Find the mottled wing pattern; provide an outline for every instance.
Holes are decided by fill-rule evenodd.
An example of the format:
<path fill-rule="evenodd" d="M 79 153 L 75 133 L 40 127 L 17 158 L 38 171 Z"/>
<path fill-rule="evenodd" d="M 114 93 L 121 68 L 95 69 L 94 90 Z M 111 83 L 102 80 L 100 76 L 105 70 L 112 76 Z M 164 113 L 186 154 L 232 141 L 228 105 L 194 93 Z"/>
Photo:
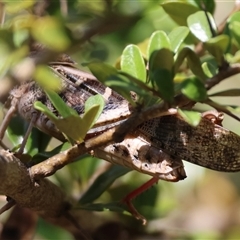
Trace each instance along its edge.
<path fill-rule="evenodd" d="M 62 65 L 57 64 L 50 65 L 50 70 L 61 79 L 61 90 L 58 94 L 68 106 L 76 110 L 80 116 L 84 113 L 84 105 L 87 99 L 92 96 L 97 94 L 101 94 L 105 101 L 105 106 L 103 111 L 93 128 L 89 133 L 91 135 L 100 133 L 119 124 L 130 115 L 129 104 L 122 96 L 102 84 L 92 75 L 76 68 L 69 63 L 66 63 Z M 31 120 L 34 113 L 38 114 L 38 119 L 33 125 L 46 133 L 55 137 L 61 140 L 64 140 L 63 135 L 59 132 L 51 121 L 43 114 L 36 111 L 33 105 L 35 101 L 40 101 L 48 107 L 55 115 L 59 114 L 45 94 L 35 81 L 30 81 L 15 87 L 10 94 L 10 98 L 15 99 L 18 101 L 17 105 L 18 111 L 22 117 L 28 121 Z"/>
<path fill-rule="evenodd" d="M 200 124 L 196 127 L 191 126 L 179 116 L 164 116 L 164 117 L 153 119 L 142 124 L 137 131 L 151 142 L 153 146 L 162 149 L 171 156 L 176 157 L 201 166 L 218 171 L 233 172 L 240 170 L 240 137 L 234 133 L 204 118 L 201 119 Z"/>

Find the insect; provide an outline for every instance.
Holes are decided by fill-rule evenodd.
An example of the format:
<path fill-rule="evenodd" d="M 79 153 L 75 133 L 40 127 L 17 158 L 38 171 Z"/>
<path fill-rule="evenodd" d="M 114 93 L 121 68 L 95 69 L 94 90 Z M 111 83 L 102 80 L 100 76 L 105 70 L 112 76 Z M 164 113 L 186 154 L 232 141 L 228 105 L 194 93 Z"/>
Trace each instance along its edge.
<path fill-rule="evenodd" d="M 210 114 L 204 114 L 198 127 L 192 127 L 179 116 L 176 114 L 171 116 L 164 116 L 146 121 L 140 125 L 134 130 L 128 132 L 123 141 L 119 143 L 110 144 L 98 148 L 94 150 L 94 155 L 115 164 L 119 164 L 146 174 L 153 176 L 152 184 L 159 179 L 174 182 L 184 179 L 186 176 L 184 169 L 183 160 L 208 168 L 219 171 L 231 172 L 240 170 L 240 153 L 238 149 L 240 138 L 239 136 L 221 126 L 221 121 Z M 132 111 L 130 104 L 120 95 L 102 84 L 92 75 L 79 70 L 69 62 L 50 63 L 50 68 L 61 80 L 62 89 L 59 94 L 66 104 L 77 111 L 79 115 L 83 114 L 85 101 L 91 96 L 97 94 L 101 94 L 105 100 L 105 106 L 101 115 L 94 126 L 86 135 L 86 139 L 96 136 L 111 128 L 120 124 L 127 119 L 131 115 Z M 25 143 L 33 125 L 46 133 L 60 140 L 65 141 L 65 138 L 52 122 L 42 113 L 33 108 L 34 101 L 40 101 L 46 105 L 55 115 L 59 115 L 56 110 L 41 88 L 37 84 L 35 81 L 29 81 L 13 89 L 10 94 L 7 105 L 11 106 L 0 129 L 0 141 L 3 136 L 10 118 L 16 111 L 26 120 L 30 122 L 30 126 L 24 139 Z M 144 220 L 132 207 L 132 212 L 140 219 Z M 21 150 L 19 151 L 23 151 L 24 143 Z"/>
<path fill-rule="evenodd" d="M 174 162 L 178 162 L 182 159 L 201 166 L 215 170 L 231 172 L 240 170 L 240 152 L 237 150 L 240 142 L 240 137 L 232 132 L 224 128 L 217 122 L 211 121 L 209 114 L 202 117 L 200 124 L 196 127 L 191 126 L 178 115 L 159 117 L 145 122 L 139 126 L 132 132 L 130 131 L 123 142 L 119 144 L 115 144 L 100 148 L 102 153 L 104 151 L 108 156 L 104 157 L 103 153 L 99 154 L 100 150 L 95 151 L 96 155 L 99 155 L 109 161 L 124 165 L 139 171 L 152 175 L 157 174 L 155 163 L 164 156 L 170 155 L 168 159 L 173 158 Z M 99 134 L 112 127 L 118 125 L 129 117 L 131 113 L 131 107 L 127 101 L 120 95 L 102 84 L 92 75 L 78 70 L 72 63 L 68 62 L 61 63 L 57 62 L 49 65 L 53 72 L 61 78 L 62 89 L 59 94 L 66 103 L 66 104 L 74 109 L 81 115 L 84 110 L 84 103 L 88 97 L 97 94 L 101 94 L 104 98 L 106 103 L 103 112 L 93 128 L 88 133 L 87 137 Z M 9 100 L 11 107 L 10 114 L 17 110 L 22 117 L 44 132 L 63 141 L 64 137 L 50 120 L 43 114 L 34 109 L 33 105 L 35 101 L 41 101 L 53 112 L 57 114 L 55 109 L 50 101 L 46 96 L 43 90 L 37 85 L 35 81 L 30 81 L 16 87 L 11 91 Z M 7 124 L 2 124 L 0 131 L 0 137 L 1 139 Z M 146 152 L 147 145 L 150 150 Z"/>
<path fill-rule="evenodd" d="M 65 63 L 65 65 L 53 64 L 49 66 L 55 74 L 59 76 L 61 80 L 62 90 L 59 94 L 68 106 L 72 107 L 81 115 L 84 110 L 84 102 L 91 96 L 100 93 L 104 98 L 106 103 L 103 112 L 94 126 L 88 133 L 86 139 L 97 135 L 108 129 L 119 124 L 123 121 L 128 118 L 131 113 L 131 106 L 122 96 L 101 84 L 94 76 L 76 69 L 69 63 Z M 161 179 L 168 181 L 177 181 L 186 177 L 181 159 L 173 160 L 162 150 L 154 147 L 147 141 L 140 137 L 129 134 L 121 144 L 112 144 L 95 150 L 94 154 L 97 156 L 114 163 L 126 166 L 130 168 L 153 176 L 157 176 Z M 11 107 L 9 111 L 5 118 L 10 119 L 12 113 L 16 111 L 26 120 L 30 122 L 30 130 L 33 125 L 46 133 L 62 141 L 66 141 L 64 137 L 50 120 L 44 114 L 37 111 L 33 106 L 35 101 L 42 101 L 53 113 L 58 114 L 50 101 L 46 96 L 43 90 L 37 85 L 35 81 L 30 81 L 16 87 L 11 91 L 9 100 Z M 0 131 L 0 136 L 2 136 L 7 124 L 2 124 Z M 25 139 L 29 136 L 26 134 Z"/>

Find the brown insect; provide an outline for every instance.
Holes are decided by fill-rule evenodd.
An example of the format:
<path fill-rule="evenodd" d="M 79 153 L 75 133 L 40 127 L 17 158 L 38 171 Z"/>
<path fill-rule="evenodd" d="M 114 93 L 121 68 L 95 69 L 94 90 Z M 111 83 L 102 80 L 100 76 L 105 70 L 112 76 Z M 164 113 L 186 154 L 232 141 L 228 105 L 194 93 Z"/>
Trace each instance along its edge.
<path fill-rule="evenodd" d="M 204 114 L 198 127 L 191 126 L 178 115 L 165 116 L 146 121 L 134 130 L 129 132 L 121 143 L 110 144 L 94 150 L 94 154 L 98 157 L 113 163 L 122 165 L 146 174 L 153 176 L 153 180 L 150 180 L 150 184 L 143 185 L 145 190 L 159 179 L 176 182 L 186 177 L 182 160 L 184 160 L 208 168 L 219 171 L 231 172 L 240 170 L 240 153 L 239 149 L 240 137 L 221 126 L 221 119 L 210 114 Z M 66 62 L 64 63 L 52 63 L 50 67 L 55 75 L 59 76 L 61 80 L 62 89 L 59 94 L 66 104 L 74 109 L 81 115 L 84 110 L 84 103 L 88 97 L 97 94 L 101 94 L 104 98 L 106 104 L 102 114 L 93 128 L 87 133 L 86 139 L 95 136 L 109 129 L 120 124 L 130 116 L 131 112 L 131 106 L 122 96 L 101 84 L 94 76 L 76 69 L 71 63 Z M 2 139 L 10 118 L 14 112 L 18 112 L 24 119 L 30 122 L 30 126 L 24 141 L 25 142 L 33 125 L 46 133 L 65 142 L 65 138 L 52 122 L 42 113 L 38 112 L 33 106 L 35 101 L 40 101 L 46 105 L 49 109 L 57 115 L 56 110 L 41 88 L 34 81 L 30 81 L 16 87 L 11 91 L 8 103 L 10 108 L 0 129 L 0 139 Z M 136 211 L 130 203 L 132 210 L 136 217 L 145 220 Z M 137 194 L 143 191 L 142 187 Z M 23 151 L 24 143 L 20 151 Z M 129 198 L 125 199 L 129 204 Z M 136 196 L 131 195 L 130 199 Z"/>

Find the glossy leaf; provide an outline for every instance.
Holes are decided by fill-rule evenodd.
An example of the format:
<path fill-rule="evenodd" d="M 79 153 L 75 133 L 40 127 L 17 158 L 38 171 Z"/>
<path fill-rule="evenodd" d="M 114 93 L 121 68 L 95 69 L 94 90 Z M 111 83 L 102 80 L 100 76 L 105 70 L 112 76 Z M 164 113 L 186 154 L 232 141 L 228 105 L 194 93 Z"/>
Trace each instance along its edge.
<path fill-rule="evenodd" d="M 98 177 L 88 189 L 86 193 L 83 195 L 79 201 L 80 204 L 86 204 L 92 202 L 96 199 L 118 178 L 123 175 L 124 175 L 130 171 L 132 171 L 131 170 L 122 166 L 116 165 L 112 165 L 109 169 Z"/>
<path fill-rule="evenodd" d="M 156 71 L 154 70 L 162 69 L 169 70 L 167 71 L 172 72 L 173 64 L 174 60 L 173 56 L 173 52 L 171 50 L 164 48 L 161 49 L 156 51 L 155 50 L 152 54 L 149 63 L 149 69 L 150 73 Z"/>
<path fill-rule="evenodd" d="M 38 18 L 32 25 L 32 29 L 31 29 L 33 37 L 38 41 L 43 44 L 47 46 L 49 48 L 55 51 L 64 51 L 70 46 L 71 42 L 70 38 L 68 36 L 66 31 L 64 27 L 58 19 L 49 16 L 45 16 L 45 17 Z"/>
<path fill-rule="evenodd" d="M 157 86 L 157 90 L 160 92 L 160 97 L 169 102 L 173 101 L 174 92 L 173 77 L 172 73 L 173 63 L 173 53 L 171 49 L 171 45 L 168 36 L 162 31 L 155 31 L 151 36 L 148 47 L 149 67 L 149 77 L 151 82 L 153 86 Z"/>
<path fill-rule="evenodd" d="M 189 3 L 180 1 L 167 1 L 162 4 L 161 5 L 165 11 L 174 21 L 180 25 L 187 25 L 187 21 L 186 23 L 188 16 L 189 16 L 194 13 L 200 10 L 199 9 L 199 8 Z"/>
<path fill-rule="evenodd" d="M 206 80 L 206 77 L 202 68 L 200 59 L 199 58 L 194 51 L 187 47 L 186 47 L 182 49 L 181 50 L 178 55 L 174 65 L 174 72 L 176 73 L 186 57 L 189 66 L 192 72 L 198 77 L 202 80 Z"/>
<path fill-rule="evenodd" d="M 205 62 L 202 64 L 202 68 L 206 76 L 209 78 L 213 77 L 218 71 L 218 69 L 210 63 L 209 62 Z"/>
<path fill-rule="evenodd" d="M 180 109 L 178 109 L 178 115 L 179 113 L 181 117 L 187 122 L 191 125 L 195 127 L 198 126 L 199 123 L 201 119 L 201 114 L 199 112 L 191 111 L 184 110 Z"/>
<path fill-rule="evenodd" d="M 212 38 L 206 42 L 204 44 L 205 48 L 214 56 L 219 66 L 221 66 L 224 60 L 224 54 L 226 51 L 229 45 L 230 40 L 228 36 L 226 35 L 222 35 Z"/>
<path fill-rule="evenodd" d="M 186 27 L 183 26 L 175 28 L 173 31 L 172 30 L 168 36 L 169 39 L 171 44 L 171 48 L 174 53 L 176 53 L 183 42 L 188 35 L 189 33 L 189 29 Z"/>
<path fill-rule="evenodd" d="M 182 86 L 181 92 L 190 99 L 194 101 L 200 102 L 206 100 L 207 98 L 207 93 L 205 88 L 203 84 L 198 78 L 194 77 L 186 79 L 182 84 L 181 82 L 181 88 Z"/>
<path fill-rule="evenodd" d="M 189 16 L 187 20 L 188 25 L 190 30 L 194 36 L 200 40 L 200 41 L 205 42 L 209 40 L 213 37 L 212 34 L 210 26 L 205 13 L 206 12 L 200 11 Z M 216 25 L 212 16 L 209 12 L 208 15 L 208 17 L 210 21 L 210 23 L 214 32 L 216 32 Z"/>
<path fill-rule="evenodd" d="M 146 81 L 146 68 L 145 63 L 140 50 L 136 45 L 128 45 L 124 50 L 122 55 L 121 58 L 121 70 L 144 82 Z"/>
<path fill-rule="evenodd" d="M 169 49 L 171 52 L 171 45 L 168 37 L 164 31 L 157 31 L 153 33 L 150 38 L 149 41 L 147 49 L 147 54 L 149 61 L 152 57 L 152 54 L 156 51 L 163 49 Z M 167 69 L 169 69 L 168 67 Z"/>
<path fill-rule="evenodd" d="M 151 75 L 151 79 L 153 82 L 158 88 L 158 90 L 160 93 L 161 98 L 167 101 L 167 102 L 171 102 L 173 101 L 174 93 L 174 86 L 172 74 L 171 72 L 165 69 L 156 69 Z"/>
<path fill-rule="evenodd" d="M 172 70 L 173 62 L 173 54 L 171 50 L 171 45 L 169 40 L 168 37 L 165 32 L 161 31 L 155 31 L 151 36 L 149 41 L 148 48 L 147 53 L 148 51 L 149 64 L 149 68 L 150 72 L 153 71 L 153 72 L 158 69 L 166 69 L 170 71 Z"/>

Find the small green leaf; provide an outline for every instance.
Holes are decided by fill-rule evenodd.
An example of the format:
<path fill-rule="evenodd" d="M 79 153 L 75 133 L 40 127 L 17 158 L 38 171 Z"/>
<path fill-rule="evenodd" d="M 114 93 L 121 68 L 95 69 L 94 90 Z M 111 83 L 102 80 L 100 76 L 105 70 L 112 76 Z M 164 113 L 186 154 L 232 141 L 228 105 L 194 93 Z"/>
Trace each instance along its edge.
<path fill-rule="evenodd" d="M 56 18 L 48 16 L 38 18 L 32 25 L 31 31 L 34 38 L 41 43 L 45 45 L 49 48 L 54 50 L 55 51 L 64 51 L 70 46 L 71 42 L 70 38 L 67 36 L 67 32 L 62 23 Z"/>
<path fill-rule="evenodd" d="M 180 1 L 167 1 L 162 4 L 161 5 L 165 11 L 174 21 L 180 25 L 187 25 L 186 18 L 187 20 L 188 16 L 200 10 L 199 9 L 199 8 L 189 3 Z"/>
<path fill-rule="evenodd" d="M 184 49 L 183 47 L 177 55 L 175 55 L 174 70 L 175 75 L 178 71 L 180 67 L 183 63 L 185 58 L 187 57 L 188 53 L 190 50 L 190 48 L 186 47 L 184 47 Z"/>
<path fill-rule="evenodd" d="M 195 127 L 198 126 L 199 123 L 201 119 L 201 114 L 197 112 L 193 111 L 189 111 L 180 109 L 178 109 L 178 113 L 186 122 Z"/>
<path fill-rule="evenodd" d="M 152 54 L 156 51 L 163 49 L 169 49 L 167 50 L 171 51 L 171 45 L 168 37 L 164 31 L 155 31 L 151 36 L 149 40 L 147 51 L 147 55 L 149 60 L 149 62 L 152 57 Z M 163 59 L 162 62 L 164 63 Z M 167 60 L 164 61 L 167 62 Z M 169 69 L 168 67 L 167 69 Z"/>
<path fill-rule="evenodd" d="M 189 67 L 193 73 L 203 81 L 206 80 L 206 77 L 202 68 L 200 59 L 199 58 L 195 52 L 193 50 L 189 49 L 187 52 L 187 62 L 189 66 Z"/>
<path fill-rule="evenodd" d="M 239 46 L 240 46 L 240 31 L 239 33 L 240 25 L 240 21 L 233 21 L 235 22 L 231 22 L 229 25 L 229 29 L 234 39 L 235 39 Z"/>
<path fill-rule="evenodd" d="M 239 97 L 240 95 L 240 89 L 230 89 L 228 90 L 227 90 L 219 92 L 209 95 L 209 97 L 216 97 L 214 96 L 220 97 L 218 96 L 225 97 L 237 97 L 235 96 Z"/>
<path fill-rule="evenodd" d="M 71 115 L 71 116 L 66 117 L 61 119 L 57 119 L 54 123 L 60 131 L 64 133 L 67 136 L 78 143 L 79 143 L 83 142 L 86 134 L 89 129 L 85 127 L 89 127 L 89 123 L 85 121 L 78 116 Z"/>
<path fill-rule="evenodd" d="M 168 72 L 172 72 L 173 64 L 174 60 L 173 56 L 173 52 L 171 50 L 163 48 L 163 49 L 158 50 L 153 52 L 150 59 L 149 64 L 149 68 L 150 74 L 156 70 L 160 69 L 164 69 L 170 71 Z"/>
<path fill-rule="evenodd" d="M 187 61 L 190 68 L 193 73 L 202 80 L 206 80 L 206 77 L 201 66 L 201 62 L 199 58 L 194 51 L 187 47 L 186 47 L 182 49 L 181 50 L 177 56 L 176 60 L 175 61 L 174 68 L 174 72 L 176 73 L 183 62 L 186 57 L 187 59 Z"/>
<path fill-rule="evenodd" d="M 55 121 L 57 120 L 57 117 L 45 106 L 42 102 L 38 101 L 34 102 L 34 108 L 39 111 L 43 112 L 50 120 Z"/>
<path fill-rule="evenodd" d="M 128 45 L 124 50 L 122 55 L 121 58 L 121 70 L 144 82 L 146 81 L 146 67 L 140 49 L 135 45 Z"/>
<path fill-rule="evenodd" d="M 79 143 L 82 142 L 86 134 L 86 129 L 84 129 L 80 126 L 84 126 L 83 125 L 82 119 L 78 116 L 74 115 L 65 115 L 66 117 L 61 119 L 57 118 L 45 105 L 38 101 L 34 103 L 34 108 L 40 111 L 46 115 L 56 126 L 57 128 L 67 136 L 76 141 Z"/>
<path fill-rule="evenodd" d="M 173 80 L 172 73 L 165 69 L 156 69 L 151 75 L 151 79 L 154 85 L 156 84 L 160 93 L 161 98 L 167 101 L 167 102 L 171 102 L 173 101 L 174 93 L 174 85 Z"/>
<path fill-rule="evenodd" d="M 103 98 L 100 94 L 99 94 L 89 97 L 85 103 L 85 112 L 83 116 L 83 120 L 88 122 L 91 123 L 89 127 L 87 128 L 89 129 L 93 126 L 101 114 L 105 105 L 105 102 Z M 93 107 L 96 107 L 94 106 L 98 106 L 98 108 L 94 108 L 94 113 L 93 111 Z"/>
<path fill-rule="evenodd" d="M 212 64 L 208 62 L 204 62 L 202 65 L 202 68 L 205 74 L 208 78 L 210 78 L 217 74 L 218 70 L 218 68 L 213 65 Z"/>
<path fill-rule="evenodd" d="M 110 77 L 113 75 L 119 74 L 118 73 L 118 71 L 113 67 L 111 65 L 100 62 L 93 62 L 89 63 L 85 63 L 81 65 L 86 66 L 87 66 L 92 73 L 97 79 L 103 83 Z"/>
<path fill-rule="evenodd" d="M 120 94 L 134 106 L 136 105 L 136 104 L 131 97 L 130 91 L 132 91 L 136 93 L 139 97 L 146 98 L 150 98 L 151 94 L 143 88 L 138 86 L 142 86 L 143 83 L 137 79 L 132 79 L 135 78 L 131 76 L 126 73 L 122 73 L 117 71 L 116 69 L 109 65 L 103 63 L 97 62 L 92 62 L 94 63 L 90 63 L 86 64 L 89 68 L 91 72 L 95 75 L 97 79 L 105 85 L 109 87 Z"/>
<path fill-rule="evenodd" d="M 47 96 L 50 100 L 56 109 L 63 118 L 70 117 L 68 116 L 73 115 L 78 116 L 78 114 L 75 110 L 70 107 L 68 107 L 64 101 L 62 99 L 55 91 L 49 90 L 46 89 L 45 92 Z"/>
<path fill-rule="evenodd" d="M 182 43 L 185 39 L 189 33 L 189 29 L 187 27 L 181 26 L 176 28 L 172 31 L 170 33 L 168 36 L 169 39 L 171 44 L 171 48 L 174 53 L 176 53 L 181 45 Z"/>
<path fill-rule="evenodd" d="M 212 34 L 210 26 L 206 16 L 205 12 L 201 11 L 198 12 L 193 14 L 188 17 L 187 22 L 190 29 L 190 30 L 194 36 L 200 40 L 200 41 L 205 42 L 209 40 L 213 37 Z M 213 30 L 216 32 L 216 25 L 212 16 L 210 13 L 207 13 L 210 20 L 210 24 L 211 24 Z"/>
<path fill-rule="evenodd" d="M 81 198 L 79 202 L 81 205 L 86 204 L 92 202 L 99 197 L 102 193 L 106 191 L 111 184 L 118 178 L 123 175 L 124 175 L 130 171 L 132 171 L 131 170 L 122 166 L 116 165 L 112 165 L 109 169 L 98 177 L 84 194 Z"/>
<path fill-rule="evenodd" d="M 212 38 L 206 42 L 204 44 L 205 47 L 209 52 L 211 54 L 214 56 L 219 66 L 221 66 L 224 60 L 224 54 L 226 51 L 229 45 L 230 40 L 228 36 L 226 35 L 219 35 L 219 36 Z"/>
<path fill-rule="evenodd" d="M 190 99 L 194 101 L 201 102 L 207 99 L 207 93 L 205 88 L 202 82 L 197 78 L 195 77 L 194 77 L 186 79 L 183 83 L 182 81 L 181 86 L 182 87 L 181 92 Z"/>
<path fill-rule="evenodd" d="M 173 101 L 174 91 L 173 78 L 172 71 L 174 58 L 173 60 L 173 53 L 171 49 L 171 45 L 168 36 L 162 31 L 155 31 L 152 35 L 149 41 L 148 49 L 149 63 L 149 78 L 153 86 L 157 86 L 156 90 L 160 92 L 160 97 L 169 102 Z"/>
<path fill-rule="evenodd" d="M 75 110 L 67 106 L 58 94 L 53 91 L 49 90 L 45 90 L 47 95 L 57 110 L 63 118 L 58 118 L 44 105 L 40 102 L 35 102 L 34 107 L 38 110 L 42 112 L 49 117 L 51 121 L 55 124 L 58 129 L 73 140 L 79 143 L 83 142 L 84 139 L 87 132 L 94 124 L 97 119 L 101 113 L 104 105 L 103 101 L 100 96 L 94 97 L 87 102 L 87 110 L 84 114 L 82 119 Z M 94 102 L 95 104 L 92 106 L 89 105 Z M 95 101 L 99 101 L 98 105 Z"/>
<path fill-rule="evenodd" d="M 88 130 L 86 131 L 84 136 L 85 136 L 87 132 L 95 123 L 98 118 L 101 114 L 104 106 L 104 103 L 100 104 L 96 104 L 92 106 L 86 111 L 85 112 L 82 118 L 82 124 L 81 128 Z"/>

